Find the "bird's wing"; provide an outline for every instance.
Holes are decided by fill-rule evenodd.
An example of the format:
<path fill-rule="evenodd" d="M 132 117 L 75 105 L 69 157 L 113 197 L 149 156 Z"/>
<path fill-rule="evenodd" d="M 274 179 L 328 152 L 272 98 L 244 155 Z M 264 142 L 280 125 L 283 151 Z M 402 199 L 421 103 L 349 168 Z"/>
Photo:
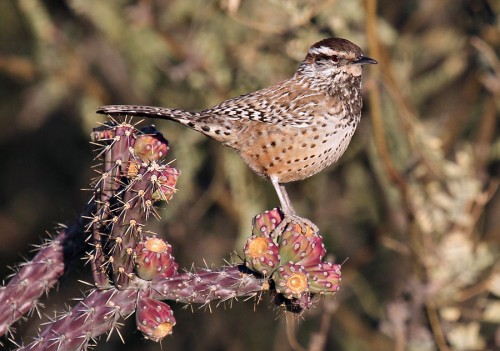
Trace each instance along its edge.
<path fill-rule="evenodd" d="M 223 102 L 209 109 L 200 112 L 200 115 L 215 118 L 220 121 L 224 120 L 229 121 L 253 121 L 299 128 L 305 128 L 311 125 L 312 121 L 318 113 L 322 113 L 330 108 L 335 102 L 333 97 L 325 95 L 323 92 L 306 89 L 295 84 L 291 84 L 287 81 L 277 85 L 255 92 L 237 97 Z"/>

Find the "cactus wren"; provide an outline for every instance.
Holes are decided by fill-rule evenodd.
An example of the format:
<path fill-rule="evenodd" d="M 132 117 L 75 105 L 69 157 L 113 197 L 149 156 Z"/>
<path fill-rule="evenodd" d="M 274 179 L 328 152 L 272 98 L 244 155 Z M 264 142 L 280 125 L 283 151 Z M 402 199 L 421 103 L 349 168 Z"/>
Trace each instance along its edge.
<path fill-rule="evenodd" d="M 378 63 L 373 59 L 362 55 L 361 49 L 350 41 L 339 38 L 327 38 L 311 46 L 305 58 L 294 75 L 289 79 L 270 87 L 225 101 L 211 108 L 198 112 L 190 112 L 172 108 L 126 105 L 113 105 L 99 107 L 98 113 L 113 115 L 137 115 L 172 120 L 204 134 L 238 151 L 241 156 L 256 173 L 270 179 L 278 195 L 285 218 L 304 220 L 296 215 L 283 184 L 312 176 L 339 159 L 346 149 L 360 120 L 362 104 L 361 89 L 361 65 Z"/>

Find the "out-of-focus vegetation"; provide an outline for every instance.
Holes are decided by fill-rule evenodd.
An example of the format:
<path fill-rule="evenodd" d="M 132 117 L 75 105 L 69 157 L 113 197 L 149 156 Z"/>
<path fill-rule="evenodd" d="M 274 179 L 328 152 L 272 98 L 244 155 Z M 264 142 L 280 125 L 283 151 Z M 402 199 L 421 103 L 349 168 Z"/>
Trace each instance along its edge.
<path fill-rule="evenodd" d="M 367 69 L 364 81 L 365 108 L 361 124 L 350 147 L 338 164 L 305 181 L 287 186 L 298 212 L 314 221 L 320 227 L 329 249 L 343 265 L 342 290 L 332 298 L 323 299 L 299 321 L 270 310 L 266 298 L 256 307 L 250 302 L 232 304 L 234 308 L 176 312 L 178 326 L 163 348 L 173 350 L 500 350 L 500 198 L 497 193 L 500 155 L 499 121 L 500 101 L 500 2 L 495 0 L 389 1 L 220 0 L 144 0 L 140 1 L 100 0 L 5 0 L 0 3 L 0 229 L 0 259 L 3 266 L 17 262 L 54 222 L 73 220 L 89 194 L 80 192 L 92 176 L 90 147 L 86 144 L 91 128 L 103 120 L 93 112 L 101 104 L 148 104 L 198 110 L 239 94 L 261 88 L 291 76 L 310 44 L 329 36 L 344 37 L 358 44 L 380 63 Z M 177 166 L 182 172 L 175 200 L 166 207 L 158 230 L 172 243 L 179 262 L 185 265 L 221 265 L 232 251 L 240 252 L 254 214 L 279 204 L 270 184 L 256 177 L 233 151 L 171 122 L 156 122 L 171 143 Z M 125 346 L 116 335 L 97 349 L 160 349 L 158 344 L 140 342 L 132 328 L 124 328 Z M 78 297 L 76 289 L 62 284 L 60 303 L 49 299 L 47 312 L 62 305 L 69 296 Z M 20 325 L 17 337 L 33 335 L 29 323 Z"/>

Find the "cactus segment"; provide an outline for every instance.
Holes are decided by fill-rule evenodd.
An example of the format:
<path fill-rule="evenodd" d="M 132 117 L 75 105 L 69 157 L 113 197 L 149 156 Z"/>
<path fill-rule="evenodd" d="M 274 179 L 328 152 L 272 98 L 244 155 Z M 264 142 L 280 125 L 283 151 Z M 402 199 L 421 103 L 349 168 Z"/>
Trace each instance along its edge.
<path fill-rule="evenodd" d="M 327 262 L 323 262 L 315 266 L 307 267 L 307 272 L 309 275 L 309 283 L 311 292 L 316 293 L 323 295 L 329 295 L 333 294 L 338 291 L 340 287 L 339 284 L 341 277 L 340 265 Z"/>
<path fill-rule="evenodd" d="M 252 234 L 256 236 L 260 236 L 269 237 L 273 234 L 274 229 L 280 224 L 282 220 L 282 216 L 280 212 L 277 208 L 272 209 L 274 210 L 266 211 L 254 217 L 252 225 L 253 229 Z"/>
<path fill-rule="evenodd" d="M 177 274 L 178 265 L 175 261 L 171 253 L 172 249 L 171 245 L 159 238 L 154 236 L 145 239 L 138 244 L 135 249 L 135 268 L 138 276 L 145 280 L 151 280 L 159 276 L 166 277 L 170 277 Z"/>
<path fill-rule="evenodd" d="M 283 226 L 281 213 L 276 209 L 257 215 L 253 220 L 252 236 L 247 240 L 244 249 L 245 264 L 250 269 L 260 273 L 269 278 L 274 283 L 275 291 L 289 301 L 289 310 L 294 311 L 302 310 L 297 302 L 293 304 L 292 300 L 307 301 L 303 306 L 311 306 L 311 294 L 329 295 L 339 290 L 340 274 L 340 265 L 323 261 L 326 253 L 321 235 L 308 226 L 304 229 L 300 224 L 293 222 Z"/>
<path fill-rule="evenodd" d="M 326 253 L 321 236 L 313 232 L 309 232 L 306 234 L 302 234 L 301 230 L 299 225 L 294 224 L 289 226 L 283 233 L 280 238 L 280 254 L 282 263 L 291 262 L 302 265 L 307 266 L 313 265 L 321 262 Z"/>
<path fill-rule="evenodd" d="M 136 313 L 136 324 L 138 329 L 142 332 L 145 337 L 157 342 L 161 340 L 165 337 L 171 334 L 176 323 L 173 313 L 169 305 L 161 301 L 156 300 L 149 297 L 140 297 L 137 304 Z"/>
<path fill-rule="evenodd" d="M 248 268 L 261 273 L 266 276 L 268 276 L 275 270 L 278 265 L 280 260 L 279 253 L 279 249 L 276 243 L 269 237 L 259 237 L 253 236 L 248 239 L 244 248 L 245 262 Z"/>
<path fill-rule="evenodd" d="M 282 294 L 289 299 L 296 298 L 300 298 L 309 291 L 309 286 L 307 274 L 303 267 L 292 263 L 286 263 L 278 268 L 278 269 L 273 277 L 275 281 L 276 291 Z"/>
<path fill-rule="evenodd" d="M 169 149 L 168 142 L 159 131 L 153 130 L 151 134 L 145 134 L 138 136 L 138 137 L 134 145 L 134 154 L 140 158 L 144 162 L 158 161 L 162 159 L 167 153 Z"/>

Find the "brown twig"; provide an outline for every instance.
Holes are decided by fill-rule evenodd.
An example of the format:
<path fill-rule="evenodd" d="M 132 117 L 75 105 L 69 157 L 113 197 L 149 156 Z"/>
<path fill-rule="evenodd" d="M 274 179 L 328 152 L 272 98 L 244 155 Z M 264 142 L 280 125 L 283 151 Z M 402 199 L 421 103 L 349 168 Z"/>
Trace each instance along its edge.
<path fill-rule="evenodd" d="M 391 180 L 398 184 L 403 194 L 406 194 L 407 183 L 397 170 L 392 161 L 388 145 L 382 116 L 380 92 L 376 84 L 369 90 L 370 113 L 372 124 L 375 143 L 377 149 L 382 159 L 387 172 Z M 384 65 L 386 61 L 381 52 L 377 36 L 377 17 L 376 12 L 377 4 L 377 0 L 365 0 L 366 20 L 366 33 L 371 55 L 379 60 L 379 65 Z M 374 67 L 371 72 L 371 79 L 377 81 L 380 77 L 380 68 Z"/>

